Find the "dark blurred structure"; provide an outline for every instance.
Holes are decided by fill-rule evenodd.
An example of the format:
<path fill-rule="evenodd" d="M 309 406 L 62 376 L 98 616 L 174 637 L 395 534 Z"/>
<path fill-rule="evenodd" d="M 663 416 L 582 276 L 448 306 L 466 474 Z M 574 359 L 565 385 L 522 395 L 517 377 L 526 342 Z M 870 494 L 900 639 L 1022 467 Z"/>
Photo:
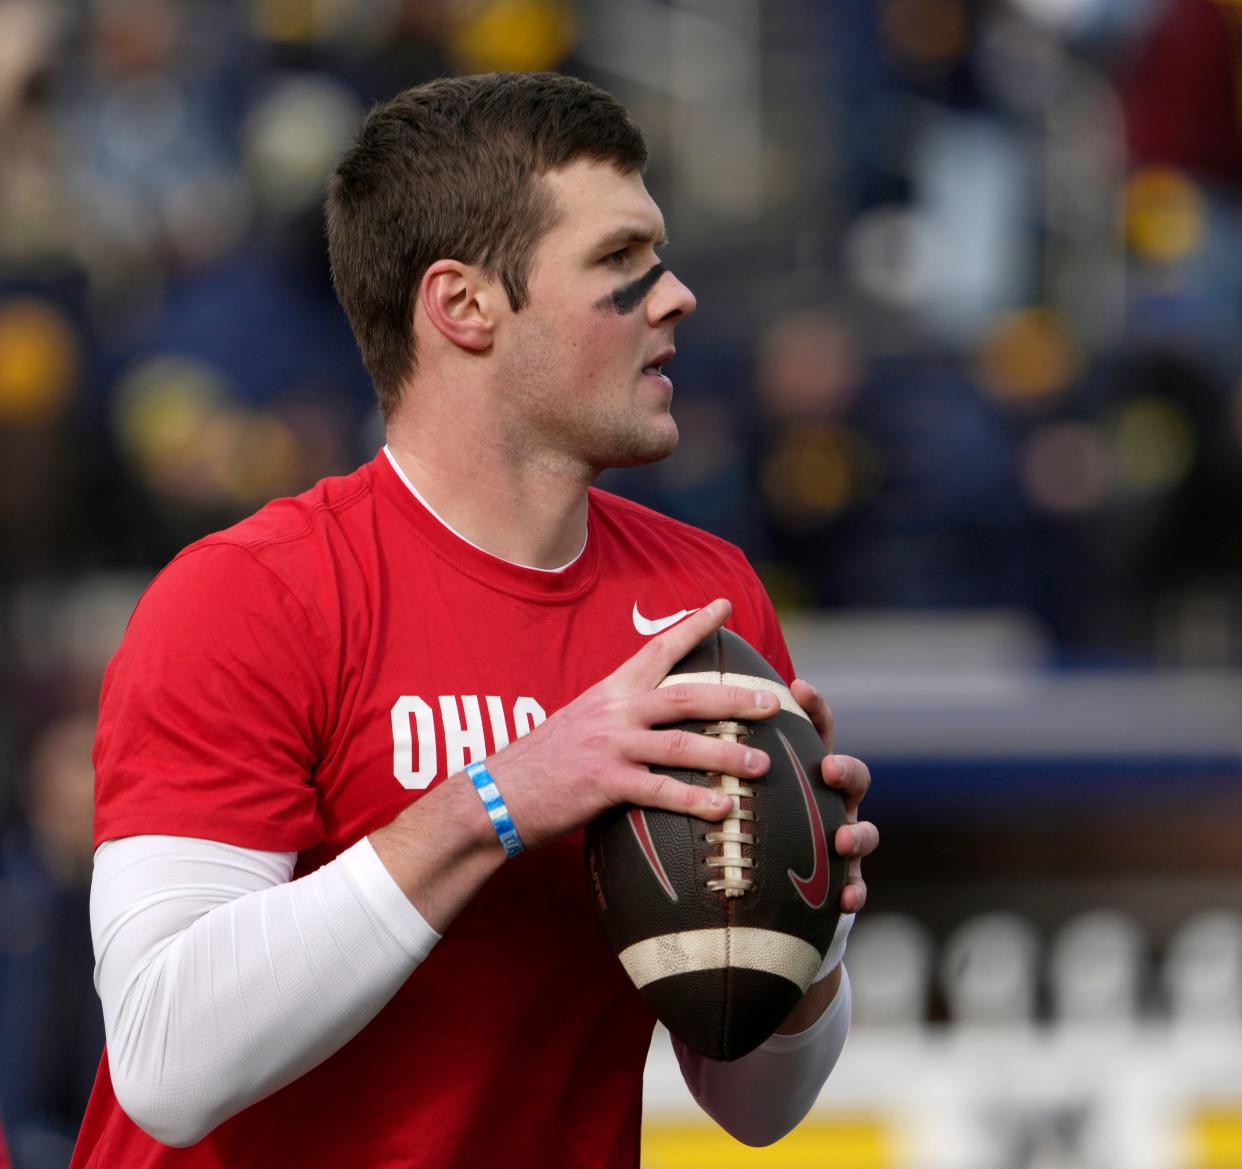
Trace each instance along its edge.
<path fill-rule="evenodd" d="M 92 843 L 93 772 L 89 754 L 96 726 L 93 710 L 59 716 L 41 730 L 30 749 L 22 787 L 23 814 L 0 837 L 0 1059 L 0 1109 L 17 1169 L 53 1169 L 67 1164 L 94 1078 L 104 1041 L 102 1018 L 93 991 L 89 901 Z"/>

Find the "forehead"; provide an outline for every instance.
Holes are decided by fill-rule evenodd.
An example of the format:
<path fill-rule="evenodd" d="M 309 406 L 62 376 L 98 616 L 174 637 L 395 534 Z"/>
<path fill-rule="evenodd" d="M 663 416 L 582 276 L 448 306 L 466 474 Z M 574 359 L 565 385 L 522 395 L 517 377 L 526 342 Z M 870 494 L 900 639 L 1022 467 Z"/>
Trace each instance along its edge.
<path fill-rule="evenodd" d="M 648 192 L 639 172 L 623 173 L 610 163 L 591 160 L 577 160 L 565 167 L 548 173 L 544 179 L 557 202 L 559 217 L 542 242 L 553 248 L 590 248 L 616 234 L 630 234 L 659 242 L 664 232 L 664 223 L 659 208 Z"/>

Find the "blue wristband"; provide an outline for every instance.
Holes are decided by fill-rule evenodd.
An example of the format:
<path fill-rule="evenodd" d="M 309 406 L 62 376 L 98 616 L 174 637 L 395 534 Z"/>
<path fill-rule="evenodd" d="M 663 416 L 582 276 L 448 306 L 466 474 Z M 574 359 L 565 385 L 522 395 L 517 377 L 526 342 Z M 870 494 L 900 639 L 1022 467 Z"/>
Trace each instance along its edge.
<path fill-rule="evenodd" d="M 507 856 L 511 859 L 524 851 L 525 847 L 517 831 L 507 807 L 492 777 L 483 762 L 476 762 L 468 765 L 464 770 L 477 790 Z"/>

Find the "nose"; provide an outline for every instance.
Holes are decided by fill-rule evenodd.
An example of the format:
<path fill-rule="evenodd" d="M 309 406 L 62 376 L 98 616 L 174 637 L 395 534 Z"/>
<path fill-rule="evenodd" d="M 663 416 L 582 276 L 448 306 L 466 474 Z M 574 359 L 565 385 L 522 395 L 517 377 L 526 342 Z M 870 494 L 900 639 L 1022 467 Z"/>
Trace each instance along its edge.
<path fill-rule="evenodd" d="M 689 288 L 670 270 L 666 270 L 656 284 L 646 302 L 650 324 L 673 323 L 692 314 L 697 306 L 697 300 Z"/>

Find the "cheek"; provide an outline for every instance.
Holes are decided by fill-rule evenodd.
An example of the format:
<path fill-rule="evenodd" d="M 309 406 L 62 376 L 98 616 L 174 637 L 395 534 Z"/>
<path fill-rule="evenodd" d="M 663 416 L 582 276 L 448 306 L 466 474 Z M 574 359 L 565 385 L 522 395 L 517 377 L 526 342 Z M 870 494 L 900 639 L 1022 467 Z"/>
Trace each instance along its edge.
<path fill-rule="evenodd" d="M 561 348 L 557 365 L 562 375 L 585 392 L 616 382 L 619 376 L 635 369 L 639 352 L 636 341 L 625 321 L 616 315 L 594 312 L 574 330 L 574 340 Z"/>
<path fill-rule="evenodd" d="M 533 387 L 542 386 L 566 405 L 578 400 L 587 403 L 597 399 L 622 383 L 637 379 L 644 341 L 634 318 L 599 310 L 590 305 L 572 306 L 562 305 L 559 313 L 554 309 L 543 320 L 524 322 L 525 330 L 514 356 L 513 375 Z"/>
<path fill-rule="evenodd" d="M 595 321 L 585 346 L 586 359 L 614 378 L 619 371 L 636 373 L 641 353 L 641 341 L 631 319 L 615 314 L 601 315 L 601 319 Z"/>

